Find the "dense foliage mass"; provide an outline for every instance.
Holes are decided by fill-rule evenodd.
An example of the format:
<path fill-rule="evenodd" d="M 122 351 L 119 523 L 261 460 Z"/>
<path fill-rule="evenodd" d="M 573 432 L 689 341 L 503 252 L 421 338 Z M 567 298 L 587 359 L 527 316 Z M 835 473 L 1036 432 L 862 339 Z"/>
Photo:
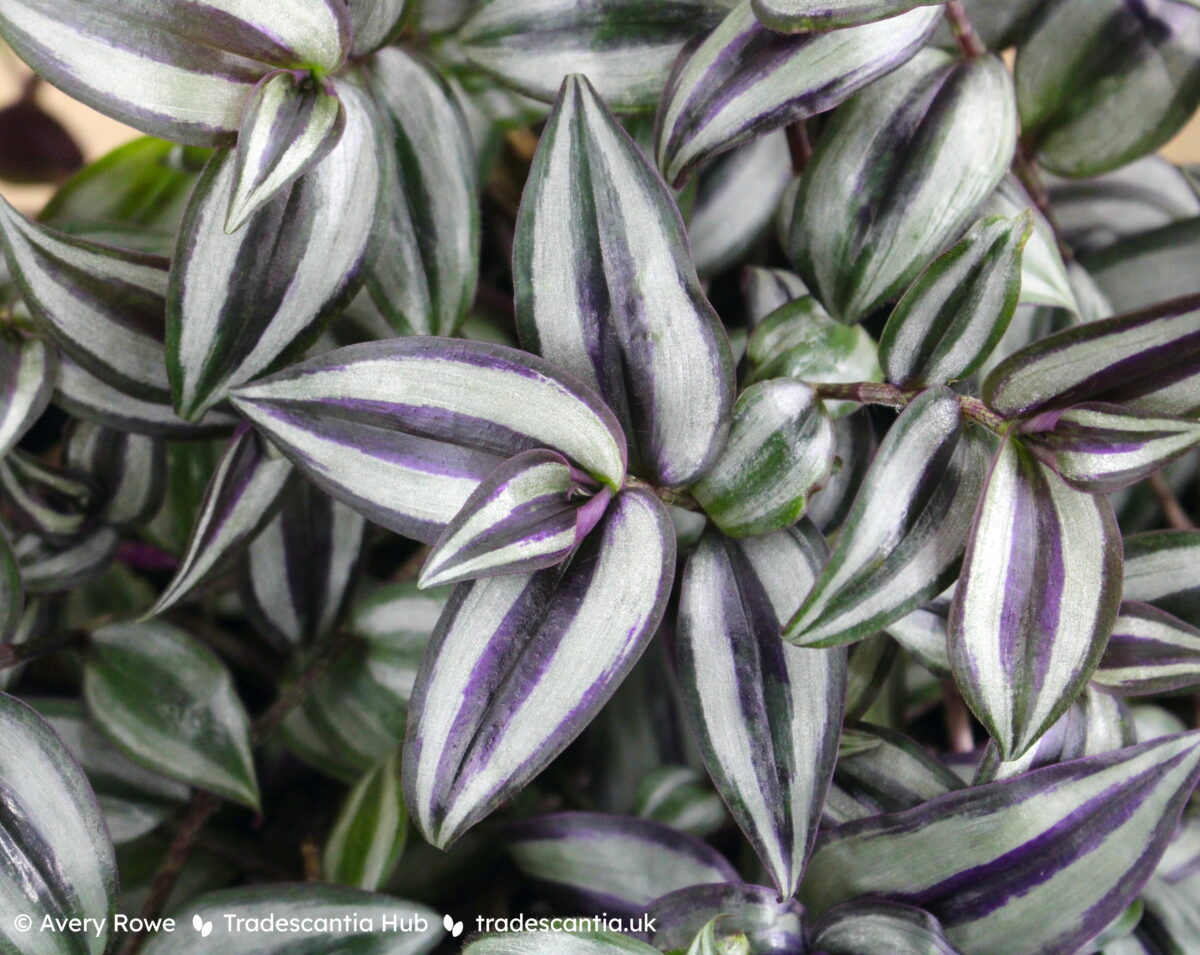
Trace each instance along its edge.
<path fill-rule="evenodd" d="M 1189 0 L 425 0 L 0 0 L 0 34 L 44 81 L 148 134 L 72 175 L 34 219 L 0 206 L 0 951 L 24 953 L 467 952 L 471 955 L 1195 953 L 1200 950 L 1200 731 L 1200 531 L 1196 530 L 1200 433 L 1200 202 L 1195 174 L 1155 155 L 1200 107 L 1200 4 Z M 4 130 L 34 129 L 19 176 L 56 175 L 79 157 L 37 110 L 32 84 Z M 600 923 L 524 920 L 602 914 Z"/>

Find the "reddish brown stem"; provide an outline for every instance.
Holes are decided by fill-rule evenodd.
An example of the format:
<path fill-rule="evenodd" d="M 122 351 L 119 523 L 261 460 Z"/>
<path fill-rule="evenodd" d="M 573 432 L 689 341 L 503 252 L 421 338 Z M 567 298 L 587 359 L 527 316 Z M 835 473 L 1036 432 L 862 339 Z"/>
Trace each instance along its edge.
<path fill-rule="evenodd" d="M 972 24 L 961 0 L 951 0 L 945 7 L 946 16 L 956 40 L 964 56 L 971 60 L 986 55 L 986 48 Z"/>

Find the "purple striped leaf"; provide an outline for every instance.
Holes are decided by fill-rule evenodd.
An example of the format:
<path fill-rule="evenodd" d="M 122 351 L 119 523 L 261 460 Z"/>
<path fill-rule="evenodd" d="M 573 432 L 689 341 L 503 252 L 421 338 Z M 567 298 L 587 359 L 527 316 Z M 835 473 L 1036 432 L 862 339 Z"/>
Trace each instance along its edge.
<path fill-rule="evenodd" d="M 1122 543 L 1109 499 L 1072 489 L 1033 456 L 1018 439 L 1008 437 L 998 451 L 977 512 L 949 620 L 950 655 L 954 677 L 966 701 L 995 740 L 1005 760 L 1018 759 L 1062 715 L 1085 686 L 1101 656 L 1117 616 L 1121 595 Z"/>
<path fill-rule="evenodd" d="M 907 388 L 946 383 L 968 377 L 980 368 L 1004 337 L 1017 306 L 1022 280 L 1021 266 L 1023 250 L 1033 231 L 1033 215 L 1028 211 L 1017 218 L 990 217 L 979 220 L 962 240 L 931 263 L 906 291 L 889 318 L 880 338 L 880 362 L 888 382 Z"/>
<path fill-rule="evenodd" d="M 262 636 L 281 649 L 316 646 L 336 628 L 350 594 L 363 540 L 364 520 L 356 512 L 329 497 L 308 482 L 297 481 L 285 495 L 276 516 L 250 541 L 239 568 L 240 595 L 248 617 Z"/>
<path fill-rule="evenodd" d="M 891 901 L 862 900 L 843 903 L 826 912 L 810 929 L 812 947 L 824 955 L 958 955 L 958 951 L 945 936 L 942 926 L 935 917 L 920 908 Z"/>
<path fill-rule="evenodd" d="M 532 450 L 507 460 L 482 482 L 438 539 L 422 568 L 418 583 L 423 588 L 509 573 L 526 573 L 554 566 L 568 557 L 603 515 L 611 497 L 611 488 L 597 488 L 592 480 L 573 470 L 564 456 L 547 450 Z"/>
<path fill-rule="evenodd" d="M 789 236 L 790 252 L 802 277 L 834 318 L 852 324 L 898 295 L 934 256 L 954 240 L 1001 181 L 1011 163 L 1016 135 L 1016 112 L 1011 76 L 998 57 L 988 56 L 966 61 L 928 48 L 892 74 L 850 100 L 825 129 L 800 186 Z M 905 16 L 938 16 L 937 8 L 924 8 Z M 888 21 L 855 29 L 889 29 Z"/>
<path fill-rule="evenodd" d="M 406 25 L 416 16 L 421 5 L 419 0 L 345 0 L 349 13 L 352 41 L 350 56 L 355 59 L 360 59 L 391 43 Z"/>
<path fill-rule="evenodd" d="M 963 781 L 913 740 L 899 733 L 866 722 L 843 730 L 833 782 L 839 791 L 872 810 L 871 814 L 909 809 L 963 787 Z"/>
<path fill-rule="evenodd" d="M 831 646 L 860 640 L 898 620 L 942 592 L 957 576 L 986 465 L 986 441 L 963 424 L 957 397 L 947 387 L 928 389 L 911 402 L 887 433 L 864 479 L 821 574 L 784 631 L 785 639 L 802 646 Z"/>
<path fill-rule="evenodd" d="M 174 576 L 145 617 L 160 616 L 233 560 L 271 519 L 293 473 L 291 465 L 276 453 L 253 431 L 245 427 L 231 441 L 207 486 L 185 553 Z"/>
<path fill-rule="evenodd" d="M 14 549 L 18 556 L 23 583 L 28 594 L 57 593 L 71 590 L 99 575 L 112 562 L 121 539 L 116 530 L 105 524 L 68 543 L 60 546 L 30 534 L 14 542 Z"/>
<path fill-rule="evenodd" d="M 728 443 L 707 474 L 689 489 L 706 514 L 728 536 L 741 538 L 766 534 L 793 525 L 804 513 L 810 492 L 821 485 L 833 471 L 836 440 L 833 427 L 813 389 L 798 382 L 780 379 L 755 384 L 742 393 L 734 407 Z"/>
<path fill-rule="evenodd" d="M 443 848 L 519 790 L 569 744 L 602 708 L 642 653 L 662 618 L 673 579 L 676 536 L 664 506 L 648 492 L 633 490 L 617 494 L 602 521 L 567 565 L 527 575 L 492 577 L 459 585 L 445 610 L 424 659 L 413 696 L 405 750 L 404 775 L 407 803 L 417 825 L 432 844 Z"/>
<path fill-rule="evenodd" d="M 475 297 L 480 251 L 480 220 L 476 164 L 467 121 L 450 87 L 429 64 L 399 49 L 380 50 L 363 69 L 367 89 L 381 117 L 385 136 L 389 136 L 398 167 L 398 180 L 393 183 L 382 217 L 380 248 L 367 267 L 367 286 L 371 300 L 398 334 L 456 334 Z"/>
<path fill-rule="evenodd" d="M 462 950 L 463 955 L 546 955 L 662 955 L 658 950 L 639 940 L 623 934 L 602 930 L 540 931 L 483 935 L 469 941 Z"/>
<path fill-rule="evenodd" d="M 544 448 L 559 452 L 578 468 L 609 488 L 619 489 L 626 473 L 625 439 L 614 416 L 591 390 L 538 357 L 503 346 L 431 337 L 416 337 L 352 346 L 322 355 L 235 392 L 234 404 L 324 490 L 387 529 L 433 544 L 479 485 L 502 461 L 523 451 Z"/>
<path fill-rule="evenodd" d="M 635 915 L 643 913 L 655 899 L 692 886 L 739 881 L 736 871 L 720 853 L 698 839 L 654 822 L 622 816 L 588 812 L 565 812 L 508 823 L 503 830 L 504 843 L 520 871 L 562 899 L 584 911 Z"/>
<path fill-rule="evenodd" d="M 15 522 L 23 528 L 54 540 L 65 541 L 84 531 L 93 522 L 91 517 L 98 495 L 98 487 L 87 475 L 78 469 L 49 464 L 24 451 L 14 450 L 0 461 L 0 499 L 11 509 Z"/>
<path fill-rule="evenodd" d="M 935 9 L 914 10 L 883 24 L 870 24 L 843 30 L 806 33 L 790 37 L 781 36 L 759 22 L 750 0 L 741 0 L 706 39 L 676 65 L 659 106 L 656 158 L 666 180 L 679 187 L 699 162 L 770 131 L 830 109 L 912 57 L 932 34 L 941 14 Z"/>
<path fill-rule="evenodd" d="M 797 528 L 737 543 L 710 529 L 689 558 L 682 579 L 677 640 L 679 678 L 691 728 L 714 782 L 784 898 L 795 892 L 814 841 L 821 808 L 834 766 L 846 692 L 846 650 L 815 650 L 790 646 L 778 638 L 781 625 L 796 608 L 800 594 L 814 578 L 826 551 L 823 540 L 811 525 Z"/>
<path fill-rule="evenodd" d="M 1182 619 L 1193 626 L 1200 627 L 1200 580 L 1194 572 L 1200 561 L 1200 531 L 1158 531 L 1129 536 L 1125 543 L 1124 599 L 1150 603 Z"/>
<path fill-rule="evenodd" d="M 648 919 L 654 922 L 653 943 L 658 950 L 672 951 L 682 948 L 713 919 L 718 917 L 717 926 L 724 937 L 743 935 L 755 955 L 801 955 L 806 951 L 803 907 L 793 899 L 780 900 L 776 890 L 756 885 L 725 882 L 683 888 L 657 899 L 647 910 Z"/>
<path fill-rule="evenodd" d="M 812 858 L 800 898 L 819 914 L 865 893 L 923 908 L 939 919 L 950 942 L 962 951 L 985 951 L 992 955 L 1026 955 L 1030 952 L 1072 952 L 1099 933 L 1127 907 L 1153 872 L 1174 831 L 1181 810 L 1200 777 L 1200 733 L 1188 733 L 1031 772 L 1017 778 L 951 793 L 914 809 L 853 822 L 832 831 Z M 963 840 L 964 826 L 972 838 Z"/>
<path fill-rule="evenodd" d="M 0 523 L 0 644 L 8 643 L 18 631 L 25 608 L 25 599 L 20 567 L 5 527 Z"/>
<path fill-rule="evenodd" d="M 255 212 L 234 236 L 223 231 L 226 215 L 235 199 L 240 166 L 234 153 L 219 153 L 209 162 L 194 191 L 179 236 L 167 298 L 167 366 L 176 410 L 185 420 L 194 420 L 236 387 L 301 354 L 315 341 L 325 322 L 351 301 L 364 281 L 363 268 L 375 234 L 378 207 L 386 195 L 384 182 L 391 165 L 380 147 L 373 107 L 361 91 L 343 82 L 337 92 L 345 106 L 345 129 L 336 146 L 308 173 Z M 236 284 L 227 280 L 231 274 L 239 275 Z"/>
<path fill-rule="evenodd" d="M 1153 606 L 1135 601 L 1126 601 L 1122 605 L 1104 654 L 1092 678 L 1094 684 L 1107 691 L 1125 696 L 1153 695 L 1187 689 L 1200 684 L 1200 630 Z"/>
<path fill-rule="evenodd" d="M 585 74 L 609 107 L 619 112 L 652 110 L 657 103 L 676 57 L 687 42 L 718 25 L 733 0 L 594 0 L 583 5 L 572 0 L 487 0 L 479 4 L 457 35 L 469 60 L 478 67 L 532 98 L 552 103 L 565 76 L 576 73 Z"/>
<path fill-rule="evenodd" d="M 106 522 L 119 527 L 134 526 L 151 520 L 158 512 L 164 502 L 167 486 L 166 444 L 147 436 L 120 432 L 84 421 L 72 423 L 65 446 L 65 461 L 68 466 L 90 476 L 97 486 L 97 516 Z"/>
<path fill-rule="evenodd" d="M 0 234 L 15 281 L 35 321 L 74 360 L 113 388 L 138 398 L 159 401 L 171 395 L 164 358 L 165 306 L 168 261 L 157 256 L 124 251 L 60 233 L 24 218 L 5 202 L 0 202 Z"/>
<path fill-rule="evenodd" d="M 1192 418 L 1200 408 L 1200 295 L 1193 295 L 1138 311 L 1073 327 L 1041 339 L 1007 358 L 988 375 L 983 387 L 983 398 L 992 409 L 1005 416 L 1026 418 L 1045 410 L 1054 410 L 1085 402 L 1118 403 L 1150 414 Z"/>
<path fill-rule="evenodd" d="M 344 61 L 350 42 L 345 6 L 337 0 L 280 0 L 267 4 L 247 4 L 241 0 L 170 0 L 132 5 L 125 0 L 91 0 L 85 5 L 65 0 L 11 0 L 0 12 L 0 33 L 27 64 L 64 92 L 105 114 L 145 132 L 179 142 L 201 145 L 228 144 L 236 137 L 243 106 L 259 79 L 273 67 L 335 70 Z"/>
<path fill-rule="evenodd" d="M 1087 403 L 1041 414 L 1024 423 L 1021 428 L 1031 449 L 1057 472 L 1071 486 L 1087 492 L 1109 494 L 1141 481 L 1200 444 L 1200 422 L 1139 412 L 1118 405 L 1102 403 Z"/>
<path fill-rule="evenodd" d="M 280 70 L 268 74 L 259 82 L 247 103 L 235 153 L 236 170 L 225 223 L 225 232 L 233 233 L 243 226 L 252 215 L 314 166 L 334 148 L 344 131 L 346 123 L 345 109 L 332 83 L 299 70 Z"/>
<path fill-rule="evenodd" d="M 58 374 L 59 361 L 57 351 L 39 338 L 23 336 L 7 326 L 0 328 L 0 459 L 13 448 L 44 411 L 50 400 Z"/>
<path fill-rule="evenodd" d="M 684 226 L 669 190 L 584 77 L 572 76 L 566 79 L 541 140 L 522 200 L 514 256 L 517 321 L 523 344 L 595 387 L 637 442 L 645 478 L 667 485 L 684 485 L 702 475 L 718 455 L 726 437 L 735 388 L 732 356 L 724 329 L 702 290 L 689 252 Z"/>

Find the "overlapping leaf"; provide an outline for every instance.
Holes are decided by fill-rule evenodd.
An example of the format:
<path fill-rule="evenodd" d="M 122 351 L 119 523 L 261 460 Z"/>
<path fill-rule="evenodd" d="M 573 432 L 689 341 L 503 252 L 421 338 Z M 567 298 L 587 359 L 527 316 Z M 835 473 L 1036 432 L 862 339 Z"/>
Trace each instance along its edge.
<path fill-rule="evenodd" d="M 567 78 L 540 143 L 520 207 L 514 256 L 517 320 L 523 344 L 594 386 L 636 440 L 646 478 L 668 485 L 686 484 L 702 474 L 718 454 L 727 432 L 734 385 L 731 352 L 717 315 L 703 294 L 690 256 L 683 224 L 669 191 L 584 77 Z"/>
<path fill-rule="evenodd" d="M 814 30 L 827 30 L 893 18 L 917 7 L 935 4 L 936 0 L 753 0 L 753 9 L 759 20 L 772 30 L 789 33 Z"/>
<path fill-rule="evenodd" d="M 792 272 L 782 269 L 771 269 L 753 265 L 742 268 L 741 289 L 746 305 L 747 317 L 752 328 L 787 303 L 811 295 L 802 280 Z"/>
<path fill-rule="evenodd" d="M 1132 696 L 1156 694 L 1183 689 L 1200 684 L 1200 630 L 1166 612 L 1150 605 L 1127 600 L 1122 605 L 1104 654 L 1092 678 L 1096 685 L 1111 692 Z"/>
<path fill-rule="evenodd" d="M 887 901 L 856 901 L 842 904 L 830 910 L 811 929 L 813 948 L 828 955 L 958 955 L 957 951 L 946 938 L 938 920 L 927 912 L 915 907 Z"/>
<path fill-rule="evenodd" d="M 939 251 L 955 238 L 1001 181 L 1011 162 L 1015 143 L 1016 115 L 1010 75 L 997 57 L 964 61 L 927 49 L 899 69 L 846 103 L 824 132 L 802 181 L 790 230 L 790 253 L 805 281 L 834 317 L 852 324 L 898 294 Z M 927 16 L 930 11 L 919 10 L 906 16 Z M 887 21 L 871 29 L 888 29 Z"/>
<path fill-rule="evenodd" d="M 152 518 L 163 504 L 166 491 L 166 449 L 163 443 L 146 436 L 115 431 L 82 421 L 74 424 L 69 434 L 65 449 L 65 460 L 67 465 L 88 475 L 97 485 L 98 514 L 105 521 L 116 526 L 129 526 L 144 523 Z"/>
<path fill-rule="evenodd" d="M 1086 684 L 1100 658 L 1115 621 L 1121 597 L 1121 538 L 1109 500 L 1072 489 L 1040 462 L 1017 439 L 1008 438 L 997 454 L 977 513 L 950 617 L 950 654 L 955 679 L 970 707 L 988 730 L 1006 760 L 1019 757 L 1062 715 Z"/>
<path fill-rule="evenodd" d="M 398 751 L 370 771 L 351 789 L 343 804 L 325 845 L 323 860 L 323 870 L 327 879 L 333 882 L 370 890 L 378 889 L 390 876 L 399 862 L 407 837 L 408 815 L 404 804 L 399 775 L 399 755 Z"/>
<path fill-rule="evenodd" d="M 844 649 L 816 650 L 789 646 L 778 638 L 781 625 L 795 611 L 799 595 L 815 577 L 826 548 L 811 525 L 737 543 L 709 530 L 688 560 L 682 583 L 677 648 L 680 678 L 693 733 L 717 787 L 784 897 L 794 894 L 813 843 L 826 788 L 832 775 L 846 691 L 846 655 Z"/>
<path fill-rule="evenodd" d="M 0 461 L 0 498 L 11 508 L 15 520 L 21 527 L 48 538 L 64 541 L 83 531 L 89 524 L 89 514 L 95 502 L 96 486 L 79 470 L 44 463 L 38 458 L 16 449 Z"/>
<path fill-rule="evenodd" d="M 843 731 L 834 779 L 837 789 L 877 812 L 893 812 L 913 808 L 962 787 L 960 779 L 916 742 L 900 733 L 866 723 Z"/>
<path fill-rule="evenodd" d="M 644 491 L 625 491 L 615 497 L 602 521 L 563 571 L 555 567 L 535 574 L 494 577 L 459 585 L 439 622 L 417 680 L 405 749 L 404 777 L 407 802 L 417 824 L 432 844 L 446 846 L 531 778 L 566 747 L 600 709 L 641 654 L 663 614 L 673 578 L 676 536 L 664 506 Z"/>
<path fill-rule="evenodd" d="M 1136 232 L 1088 254 L 1081 256 L 1081 260 L 1116 310 L 1125 311 L 1143 308 L 1165 300 L 1200 292 L 1200 285 L 1189 267 L 1200 249 L 1200 216 L 1194 216 L 1144 232 Z"/>
<path fill-rule="evenodd" d="M 0 327 L 0 457 L 4 456 L 23 436 L 45 409 L 50 400 L 58 372 L 58 353 L 39 338 L 19 336 L 14 330 Z"/>
<path fill-rule="evenodd" d="M 957 575 L 983 478 L 986 450 L 984 440 L 963 425 L 957 397 L 945 387 L 926 390 L 909 405 L 888 432 L 856 496 L 830 557 L 813 587 L 785 629 L 785 638 L 802 646 L 830 646 L 862 639 L 896 621 L 944 590 Z"/>
<path fill-rule="evenodd" d="M 31 534 L 17 541 L 14 546 L 19 558 L 23 583 L 28 593 L 57 593 L 71 590 L 99 574 L 114 559 L 120 540 L 119 534 L 110 526 L 102 525 L 65 544 L 56 545 Z"/>
<path fill-rule="evenodd" d="M 749 951 L 758 955 L 786 955 L 807 950 L 804 937 L 804 909 L 792 898 L 781 900 L 776 890 L 761 886 L 736 882 L 724 882 L 683 888 L 657 899 L 648 909 L 648 918 L 654 922 L 652 941 L 658 949 L 668 951 L 681 949 L 714 918 L 718 918 L 721 941 L 741 935 L 750 946 Z"/>
<path fill-rule="evenodd" d="M 350 19 L 352 40 L 351 57 L 361 58 L 389 44 L 423 6 L 416 0 L 346 0 Z"/>
<path fill-rule="evenodd" d="M 24 591 L 19 564 L 5 528 L 0 523 L 0 644 L 8 643 L 18 630 L 25 607 Z"/>
<path fill-rule="evenodd" d="M 234 404 L 324 490 L 383 526 L 427 543 L 433 543 L 485 477 L 507 457 L 539 447 L 557 451 L 602 484 L 619 488 L 625 474 L 625 442 L 620 427 L 608 408 L 586 387 L 535 356 L 491 344 L 425 337 L 349 346 L 293 366 L 270 378 L 238 390 Z"/>
<path fill-rule="evenodd" d="M 1200 582 L 1195 575 L 1195 568 L 1200 560 L 1200 531 L 1162 531 L 1133 535 L 1125 541 L 1124 597 L 1128 600 L 1148 602 L 1181 618 L 1192 625 L 1200 627 Z"/>

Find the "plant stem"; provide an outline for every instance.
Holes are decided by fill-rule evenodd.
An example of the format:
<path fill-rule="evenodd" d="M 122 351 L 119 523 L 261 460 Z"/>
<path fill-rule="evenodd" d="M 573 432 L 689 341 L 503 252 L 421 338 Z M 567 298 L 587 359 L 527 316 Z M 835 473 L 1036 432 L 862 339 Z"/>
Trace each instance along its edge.
<path fill-rule="evenodd" d="M 902 390 L 893 385 L 872 382 L 846 384 L 836 383 L 809 383 L 821 399 L 846 400 L 864 404 L 877 404 L 900 408 L 907 406 L 917 393 Z M 1004 434 L 1010 423 L 987 408 L 981 400 L 972 397 L 959 395 L 958 399 L 964 417 L 998 434 Z"/>
<path fill-rule="evenodd" d="M 332 664 L 355 640 L 354 634 L 347 628 L 338 631 L 295 681 L 282 692 L 273 705 L 256 719 L 251 730 L 251 744 L 258 747 L 278 728 L 290 713 L 300 705 L 315 686 L 324 676 Z"/>
<path fill-rule="evenodd" d="M 960 0 L 952 0 L 945 5 L 945 13 L 953 34 L 964 56 L 969 59 L 974 59 L 985 55 L 987 51 L 985 46 L 973 26 Z"/>
<path fill-rule="evenodd" d="M 1074 252 L 1064 238 L 1053 211 L 1049 195 L 1042 180 L 1040 169 L 1027 143 L 1019 140 L 1013 162 L 1013 172 L 1022 183 L 1035 205 L 1052 229 L 1059 250 L 1064 262 L 1069 263 L 1074 260 Z"/>
<path fill-rule="evenodd" d="M 813 153 L 813 149 L 806 122 L 801 120 L 786 126 L 785 133 L 791 158 L 794 175 L 799 176 L 805 172 Z"/>
<path fill-rule="evenodd" d="M 943 702 L 947 735 L 952 752 L 957 753 L 969 753 L 974 751 L 975 747 L 974 735 L 969 711 L 957 686 L 952 678 L 947 678 L 942 681 L 943 687 Z"/>
<path fill-rule="evenodd" d="M 48 638 L 20 644 L 8 644 L 0 645 L 0 671 L 5 670 L 29 661 L 64 650 L 81 647 L 87 641 L 87 632 L 80 630 L 75 630 Z"/>
<path fill-rule="evenodd" d="M 1195 530 L 1197 526 L 1182 505 L 1164 476 L 1160 472 L 1152 475 L 1149 479 L 1149 484 L 1170 527 L 1175 530 Z"/>

